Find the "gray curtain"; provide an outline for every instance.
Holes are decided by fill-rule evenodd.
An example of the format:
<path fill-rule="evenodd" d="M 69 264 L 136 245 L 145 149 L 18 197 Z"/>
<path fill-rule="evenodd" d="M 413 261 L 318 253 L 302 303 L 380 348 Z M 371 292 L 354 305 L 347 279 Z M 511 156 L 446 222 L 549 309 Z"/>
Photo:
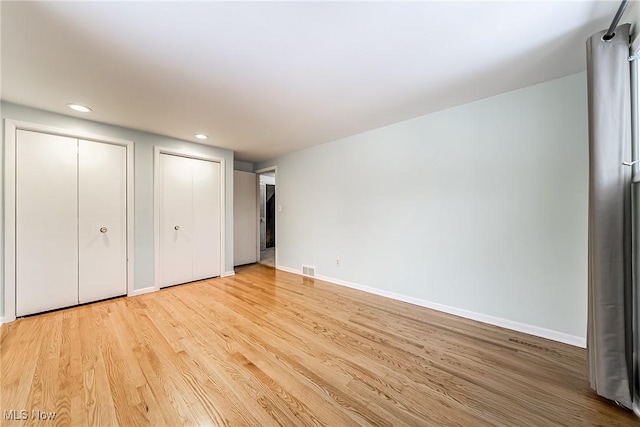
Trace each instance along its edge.
<path fill-rule="evenodd" d="M 631 160 L 631 130 L 629 40 L 630 24 L 617 27 L 615 37 L 609 41 L 602 41 L 604 31 L 596 34 L 587 40 L 587 71 L 588 81 L 590 170 L 589 174 L 588 315 L 587 347 L 590 385 L 602 397 L 615 401 L 628 408 L 632 408 L 631 387 L 632 358 L 631 261 L 631 168 L 621 164 Z"/>

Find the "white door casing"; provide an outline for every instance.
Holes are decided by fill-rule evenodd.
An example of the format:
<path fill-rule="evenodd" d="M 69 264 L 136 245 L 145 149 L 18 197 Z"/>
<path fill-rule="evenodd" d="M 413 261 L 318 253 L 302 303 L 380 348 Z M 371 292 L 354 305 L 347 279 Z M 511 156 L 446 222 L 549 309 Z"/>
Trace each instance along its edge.
<path fill-rule="evenodd" d="M 83 140 L 78 140 L 78 181 L 79 279 L 79 302 L 84 303 L 112 297 L 127 294 L 126 228 L 126 148 L 122 146 Z"/>
<path fill-rule="evenodd" d="M 260 251 L 264 251 L 266 248 L 266 184 L 260 183 L 259 186 L 259 195 L 260 199 L 259 208 L 259 214 L 260 234 L 259 239 Z"/>
<path fill-rule="evenodd" d="M 269 179 L 271 184 L 276 185 L 276 202 L 275 227 L 276 235 L 275 258 L 275 264 L 278 269 L 278 239 L 277 235 L 278 231 L 278 213 L 280 209 L 277 193 L 277 182 L 278 170 L 277 166 L 269 166 L 255 171 L 256 178 L 258 217 L 256 233 L 256 256 L 257 260 L 260 260 L 260 251 L 266 249 L 266 186 L 261 183 L 265 180 L 261 176 L 261 174 L 268 173 L 273 173 L 273 177 Z M 260 206 L 263 199 L 264 201 L 264 211 L 260 212 Z M 261 239 L 265 243 L 265 247 L 262 247 Z M 261 238 L 263 234 L 265 238 Z"/>

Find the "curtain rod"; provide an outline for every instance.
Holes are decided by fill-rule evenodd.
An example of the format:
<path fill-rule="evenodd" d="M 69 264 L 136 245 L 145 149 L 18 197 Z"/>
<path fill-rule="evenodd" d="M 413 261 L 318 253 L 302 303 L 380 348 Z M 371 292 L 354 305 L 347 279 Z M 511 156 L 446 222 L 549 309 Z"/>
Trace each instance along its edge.
<path fill-rule="evenodd" d="M 615 16 L 614 17 L 610 26 L 607 32 L 602 38 L 604 41 L 608 41 L 612 39 L 615 35 L 615 30 L 619 22 L 623 15 L 628 4 L 628 0 L 623 0 L 620 5 Z"/>

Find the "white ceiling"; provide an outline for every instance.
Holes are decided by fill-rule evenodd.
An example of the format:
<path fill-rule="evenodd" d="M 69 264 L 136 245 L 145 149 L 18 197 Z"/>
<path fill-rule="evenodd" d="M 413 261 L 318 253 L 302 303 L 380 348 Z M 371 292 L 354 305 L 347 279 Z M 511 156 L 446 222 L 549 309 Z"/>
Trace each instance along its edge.
<path fill-rule="evenodd" d="M 580 71 L 585 69 L 585 38 L 608 26 L 620 2 L 616 1 L 596 2 L 281 2 L 15 2 L 2 1 L 2 99 L 24 105 L 194 141 L 193 134 L 201 132 L 210 135 L 209 144 L 234 150 L 238 159 L 253 162 Z M 93 107 L 93 113 L 75 113 L 65 106 L 71 101 Z"/>

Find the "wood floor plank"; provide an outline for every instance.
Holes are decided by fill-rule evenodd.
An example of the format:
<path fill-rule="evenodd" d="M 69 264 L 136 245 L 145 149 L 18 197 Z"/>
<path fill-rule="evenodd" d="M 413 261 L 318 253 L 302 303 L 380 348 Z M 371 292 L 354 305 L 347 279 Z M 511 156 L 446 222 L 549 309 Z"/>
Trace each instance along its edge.
<path fill-rule="evenodd" d="M 184 353 L 190 355 L 190 360 L 195 363 L 195 369 L 208 380 L 207 387 L 216 386 L 216 394 L 221 398 L 231 394 L 235 395 L 235 399 L 225 399 L 224 403 L 236 414 L 236 418 L 242 418 L 242 425 L 271 425 L 275 421 L 264 407 L 248 413 L 244 409 L 244 405 L 238 405 L 237 402 L 256 400 L 260 400 L 273 406 L 273 401 L 278 399 L 272 399 L 247 379 L 247 371 L 242 364 L 238 364 L 236 359 L 237 345 L 230 341 L 224 322 L 213 321 L 203 316 L 204 310 L 198 310 L 198 301 L 194 301 L 194 305 L 185 306 L 196 310 L 198 316 L 192 316 L 188 319 L 181 318 L 180 310 L 172 311 L 177 319 L 183 320 L 183 325 L 189 324 L 189 339 L 183 339 L 182 345 L 185 349 Z M 165 303 L 169 301 L 171 307 L 175 308 L 185 304 L 184 300 L 171 297 L 163 298 L 163 305 L 167 308 Z M 246 419 L 250 416 L 256 418 Z"/>
<path fill-rule="evenodd" d="M 88 426 L 100 426 L 110 421 L 116 422 L 116 414 L 114 409 L 113 398 L 101 350 L 104 337 L 108 332 L 99 311 L 99 306 L 88 306 L 79 308 L 85 316 L 79 316 L 79 325 L 81 337 L 81 350 L 83 390 L 86 422 Z"/>
<path fill-rule="evenodd" d="M 262 329 L 260 336 L 255 335 L 256 316 L 251 321 L 246 317 L 251 315 L 251 309 L 241 310 L 236 305 L 235 310 L 228 309 L 227 305 L 232 306 L 237 303 L 227 299 L 224 304 L 218 304 L 213 311 L 232 314 L 241 311 L 243 315 L 239 316 L 228 316 L 227 321 L 233 328 L 232 335 L 247 347 L 252 347 L 267 355 L 277 364 L 286 366 L 288 370 L 307 386 L 315 387 L 321 392 L 320 396 L 328 396 L 352 416 L 356 416 L 359 420 L 363 419 L 374 425 L 384 425 L 389 424 L 377 412 L 366 409 L 369 403 L 365 400 L 357 401 L 347 391 L 347 383 L 351 379 L 345 376 L 339 383 L 340 387 L 326 387 L 326 382 L 315 372 L 322 371 L 324 367 L 311 355 L 298 352 L 300 347 L 304 346 L 303 341 L 287 333 L 284 329 L 279 329 L 276 334 L 272 330 L 275 325 L 272 321 L 268 321 L 269 328 Z M 310 369 L 298 362 L 303 358 L 313 365 Z M 283 335 L 294 341 L 294 346 L 289 342 L 282 340 L 278 334 Z M 331 372 L 332 380 L 336 380 L 335 373 Z M 311 353 L 318 353 L 311 350 Z"/>
<path fill-rule="evenodd" d="M 374 369 L 379 369 L 387 364 L 380 364 L 378 358 L 384 361 L 394 359 L 401 360 L 398 358 L 386 358 L 383 353 L 389 352 L 388 343 L 384 343 L 377 348 L 374 348 L 365 343 L 353 339 L 354 336 L 357 339 L 362 337 L 366 334 L 357 334 L 350 336 L 346 336 L 349 334 L 342 334 L 342 336 L 326 335 L 327 330 L 326 325 L 331 324 L 330 320 L 323 317 L 314 321 L 305 321 L 304 316 L 314 311 L 308 307 L 303 315 L 302 310 L 295 314 L 295 318 L 289 320 L 287 324 L 292 325 L 291 328 L 306 324 L 310 332 L 317 335 L 310 337 L 310 342 L 317 342 L 326 339 L 328 340 L 326 344 L 331 346 L 333 352 L 340 346 L 345 350 L 341 355 L 346 358 L 353 357 L 354 354 L 360 354 L 363 358 L 362 366 L 374 366 Z M 446 416 L 442 410 L 438 415 L 445 419 L 451 419 L 455 418 L 467 425 L 472 421 L 465 418 L 464 414 L 460 412 L 463 408 L 459 407 L 456 408 L 455 416 Z M 314 351 L 310 350 L 308 355 L 302 355 L 301 359 L 313 360 L 313 355 Z M 398 373 L 402 366 L 391 362 L 390 369 L 394 370 Z M 353 381 L 360 381 L 362 378 L 355 377 L 351 377 L 351 387 L 357 387 L 358 384 Z M 427 391 L 440 390 L 445 388 L 441 386 L 436 388 L 428 388 Z M 421 413 L 425 420 L 428 420 L 431 414 L 427 413 Z M 344 325 L 340 325 L 334 330 L 346 330 Z M 359 390 L 361 395 L 366 396 L 368 391 L 366 390 Z M 302 336 L 304 332 L 296 330 L 296 336 Z M 326 358 L 327 357 L 316 353 L 316 358 Z M 325 327 L 319 327 L 315 321 L 321 322 Z M 278 337 L 272 337 L 268 340 L 272 342 Z M 429 369 L 425 367 L 421 367 L 421 372 Z M 443 420 L 431 420 L 439 424 Z M 289 310 L 293 310 L 293 305 L 288 305 Z M 305 345 L 298 342 L 297 348 Z M 285 343 L 280 343 L 279 347 L 284 347 Z M 290 353 L 296 351 L 296 349 L 289 349 Z M 282 335 L 282 331 L 278 331 L 278 335 Z M 543 417 L 538 421 L 545 421 Z M 460 387 L 464 390 L 465 384 Z M 369 358 L 373 353 L 373 359 Z M 466 384 L 467 389 L 470 384 Z M 450 388 L 451 384 L 447 387 Z"/>
<path fill-rule="evenodd" d="M 178 286 L 131 298 L 121 298 L 20 319 L 0 328 L 0 425 L 155 426 L 201 425 L 276 426 L 418 425 L 423 426 L 521 426 L 525 425 L 640 426 L 640 421 L 630 412 L 604 401 L 590 390 L 586 377 L 585 350 L 284 272 L 257 264 L 238 269 L 237 275 Z M 4 411 L 17 411 L 28 410 L 29 420 L 5 420 Z M 32 418 L 32 410 L 57 412 L 54 422 Z"/>

